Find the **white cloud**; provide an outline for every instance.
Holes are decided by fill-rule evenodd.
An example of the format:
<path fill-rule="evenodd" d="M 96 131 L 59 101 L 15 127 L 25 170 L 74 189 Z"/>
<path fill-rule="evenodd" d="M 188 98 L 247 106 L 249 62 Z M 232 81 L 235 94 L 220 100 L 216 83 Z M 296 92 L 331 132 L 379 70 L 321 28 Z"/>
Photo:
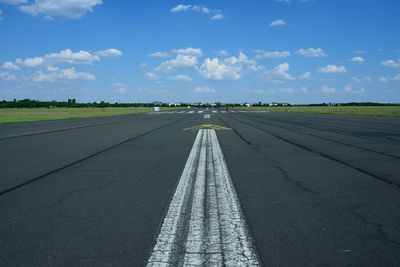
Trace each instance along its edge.
<path fill-rule="evenodd" d="M 32 58 L 28 58 L 24 60 L 20 59 L 18 59 L 15 61 L 17 65 L 23 66 L 26 67 L 38 67 L 42 65 L 45 61 L 43 58 L 44 57 L 36 57 Z"/>
<path fill-rule="evenodd" d="M 95 53 L 97 56 L 106 58 L 121 57 L 123 55 L 122 51 L 119 50 L 114 48 L 110 48 L 105 50 L 99 51 Z"/>
<path fill-rule="evenodd" d="M 224 19 L 224 15 L 222 13 L 218 13 L 220 14 L 217 14 L 211 17 L 212 20 L 223 20 Z"/>
<path fill-rule="evenodd" d="M 194 89 L 194 93 L 201 94 L 215 93 L 215 90 L 207 86 L 203 87 L 197 87 Z"/>
<path fill-rule="evenodd" d="M 102 0 L 62 0 L 64 1 L 56 0 L 36 0 L 32 3 L 20 6 L 19 9 L 24 12 L 34 16 L 41 14 L 49 18 L 56 17 L 62 17 L 75 19 L 84 16 L 87 12 L 91 12 L 95 6 L 102 4 Z"/>
<path fill-rule="evenodd" d="M 400 65 L 400 64 L 393 60 L 385 60 L 381 62 L 381 65 L 384 66 L 392 68 L 398 68 Z"/>
<path fill-rule="evenodd" d="M 149 80 L 157 80 L 160 78 L 155 74 L 150 72 L 146 72 L 148 73 L 145 73 L 145 77 Z"/>
<path fill-rule="evenodd" d="M 159 71 L 169 72 L 179 68 L 193 68 L 197 66 L 198 62 L 197 57 L 188 55 L 179 54 L 174 58 L 169 60 L 162 63 L 161 64 L 160 66 L 155 69 Z"/>
<path fill-rule="evenodd" d="M 128 86 L 126 84 L 122 83 L 114 83 L 113 85 L 115 89 L 115 92 L 119 94 L 126 94 L 128 91 Z"/>
<path fill-rule="evenodd" d="M 51 53 L 43 56 L 24 59 L 16 59 L 14 63 L 10 62 L 6 62 L 3 64 L 3 68 L 14 69 L 21 67 L 38 67 L 44 65 L 51 65 L 59 63 L 78 64 L 91 64 L 101 60 L 101 58 L 118 57 L 122 55 L 122 52 L 116 49 L 112 48 L 106 50 L 100 51 L 93 53 L 93 54 L 87 51 L 81 50 L 77 52 L 73 52 L 71 49 L 67 49 L 63 50 L 58 53 Z"/>
<path fill-rule="evenodd" d="M 364 93 L 366 92 L 365 88 L 354 89 L 352 85 L 351 84 L 347 84 L 346 86 L 345 84 L 344 90 L 349 93 L 360 93 L 358 94 Z"/>
<path fill-rule="evenodd" d="M 180 74 L 174 76 L 172 76 L 168 78 L 169 80 L 180 81 L 193 81 L 191 80 L 193 79 L 188 76 Z"/>
<path fill-rule="evenodd" d="M 7 81 L 11 81 L 16 80 L 16 76 L 13 74 L 6 72 L 0 72 L 0 80 Z"/>
<path fill-rule="evenodd" d="M 179 12 L 183 12 L 190 11 L 202 13 L 206 14 L 210 13 L 210 11 L 206 6 L 194 5 L 186 5 L 180 4 L 170 9 L 170 12 L 176 13 Z"/>
<path fill-rule="evenodd" d="M 163 58 L 169 57 L 169 54 L 166 52 L 154 52 L 147 55 L 150 57 Z"/>
<path fill-rule="evenodd" d="M 236 66 L 228 64 L 225 63 L 217 58 L 208 58 L 206 59 L 205 59 L 199 71 L 202 76 L 207 79 L 218 80 L 230 79 L 231 80 L 237 80 L 241 78 L 241 73 L 242 67 L 240 66 Z"/>
<path fill-rule="evenodd" d="M 65 69 L 44 73 L 46 72 L 40 71 L 36 72 L 31 79 L 35 82 L 54 82 L 66 80 L 95 80 L 95 76 L 93 74 L 82 72 L 76 72 L 74 67 L 71 68 Z"/>
<path fill-rule="evenodd" d="M 358 63 L 364 63 L 365 61 L 365 59 L 363 57 L 357 56 L 358 57 L 354 57 L 350 59 L 350 61 Z"/>
<path fill-rule="evenodd" d="M 300 89 L 300 92 L 304 94 L 307 94 L 308 92 L 308 88 L 306 86 L 302 86 Z"/>
<path fill-rule="evenodd" d="M 256 58 L 283 58 L 291 56 L 289 51 L 270 51 L 258 50 L 253 51 L 256 53 Z"/>
<path fill-rule="evenodd" d="M 287 63 L 282 63 L 273 69 L 272 73 L 277 76 L 285 80 L 290 80 L 294 79 L 288 72 L 290 68 L 290 65 Z"/>
<path fill-rule="evenodd" d="M 364 76 L 366 77 L 359 78 L 355 77 L 352 77 L 352 79 L 353 81 L 358 83 L 367 82 L 371 83 L 372 81 L 372 79 L 368 76 Z"/>
<path fill-rule="evenodd" d="M 326 86 L 328 85 L 323 85 L 321 89 L 321 92 L 328 94 L 330 94 L 335 93 L 336 89 L 332 87 Z"/>
<path fill-rule="evenodd" d="M 393 76 L 393 80 L 396 81 L 400 81 L 400 74 L 397 74 L 394 78 Z"/>
<path fill-rule="evenodd" d="M 229 52 L 225 50 L 221 50 L 213 52 L 218 56 L 222 57 L 226 57 L 229 56 Z"/>
<path fill-rule="evenodd" d="M 346 73 L 346 68 L 344 66 L 328 65 L 327 66 L 319 68 L 318 71 L 322 73 Z"/>
<path fill-rule="evenodd" d="M 378 80 L 380 82 L 385 83 L 389 82 L 389 78 L 388 77 L 380 76 Z"/>
<path fill-rule="evenodd" d="M 312 77 L 312 76 L 310 72 L 305 72 L 303 75 L 299 76 L 299 79 L 303 79 L 304 80 L 313 78 Z"/>
<path fill-rule="evenodd" d="M 273 21 L 272 21 L 269 25 L 273 27 L 279 26 L 283 26 L 286 25 L 286 21 L 282 19 L 278 19 Z"/>
<path fill-rule="evenodd" d="M 63 50 L 58 53 L 53 53 L 46 55 L 45 56 L 46 59 L 50 61 L 60 62 L 72 64 L 89 64 L 93 62 L 101 60 L 100 59 L 99 55 L 94 55 L 87 51 L 81 50 L 77 52 L 74 52 L 70 49 L 66 49 L 64 50 Z"/>
<path fill-rule="evenodd" d="M 316 58 L 321 57 L 325 57 L 327 56 L 323 50 L 324 49 L 318 48 L 310 48 L 306 49 L 302 48 L 298 50 L 297 50 L 296 54 L 299 55 L 306 57 L 314 57 Z"/>
<path fill-rule="evenodd" d="M 291 3 L 291 0 L 275 0 L 275 2 L 286 3 Z"/>
<path fill-rule="evenodd" d="M 27 0 L 0 0 L 0 3 L 4 3 L 13 5 L 26 4 L 27 2 Z"/>
<path fill-rule="evenodd" d="M 20 67 L 12 62 L 8 61 L 9 62 L 5 62 L 2 66 L 2 68 L 10 70 L 19 70 L 20 68 Z"/>
<path fill-rule="evenodd" d="M 187 48 L 175 49 L 171 51 L 173 53 L 182 55 L 186 55 L 196 57 L 201 57 L 202 55 L 202 50 L 200 48 L 196 48 L 188 47 Z"/>
<path fill-rule="evenodd" d="M 215 58 L 210 59 L 210 58 L 205 59 L 199 71 L 199 72 L 204 78 L 214 80 L 236 80 L 240 79 L 243 72 L 245 68 L 253 69 L 254 70 L 257 66 L 255 61 L 249 60 L 247 56 L 243 53 L 239 53 L 238 57 L 233 56 L 228 58 L 223 59 Z"/>

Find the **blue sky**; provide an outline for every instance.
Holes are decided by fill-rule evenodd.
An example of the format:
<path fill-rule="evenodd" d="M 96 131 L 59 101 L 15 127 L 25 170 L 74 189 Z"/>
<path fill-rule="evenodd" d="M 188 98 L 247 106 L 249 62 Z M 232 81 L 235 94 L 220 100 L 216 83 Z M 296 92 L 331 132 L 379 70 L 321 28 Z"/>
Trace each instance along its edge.
<path fill-rule="evenodd" d="M 74 97 L 81 102 L 93 101 L 130 102 L 149 102 L 157 100 L 169 102 L 188 101 L 217 102 L 266 102 L 281 101 L 295 103 L 339 102 L 362 101 L 387 102 L 400 102 L 400 2 L 395 0 L 332 0 L 184 1 L 152 0 L 138 1 L 84 0 L 0 0 L 0 99 L 28 98 L 43 100 L 63 100 Z"/>

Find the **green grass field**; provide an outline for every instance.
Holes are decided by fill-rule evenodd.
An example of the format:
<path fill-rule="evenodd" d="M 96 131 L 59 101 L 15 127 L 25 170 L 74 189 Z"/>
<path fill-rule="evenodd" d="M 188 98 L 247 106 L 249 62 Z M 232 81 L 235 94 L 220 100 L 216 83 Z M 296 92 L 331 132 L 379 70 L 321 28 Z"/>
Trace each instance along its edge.
<path fill-rule="evenodd" d="M 312 107 L 306 106 L 308 107 L 248 107 L 241 107 L 236 109 L 245 110 L 255 111 L 276 112 L 289 112 L 312 113 L 322 114 L 345 115 L 351 115 L 374 116 L 396 117 L 400 117 L 400 106 L 334 106 L 330 107 L 326 106 L 318 107 Z"/>
<path fill-rule="evenodd" d="M 0 124 L 8 123 L 23 122 L 33 121 L 54 120 L 64 119 L 83 118 L 98 117 L 118 115 L 122 115 L 140 113 L 150 112 L 152 108 L 140 107 L 110 107 L 102 109 L 103 108 L 52 108 L 54 109 L 38 108 L 30 109 L 26 108 L 22 109 L 10 108 L 4 109 L 0 109 Z"/>

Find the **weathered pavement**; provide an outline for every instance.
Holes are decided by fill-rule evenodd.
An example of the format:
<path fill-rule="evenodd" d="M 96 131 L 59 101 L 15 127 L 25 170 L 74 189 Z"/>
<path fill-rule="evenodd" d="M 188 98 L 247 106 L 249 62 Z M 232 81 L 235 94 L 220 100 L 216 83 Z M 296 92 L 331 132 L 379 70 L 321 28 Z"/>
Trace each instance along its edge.
<path fill-rule="evenodd" d="M 232 129 L 216 131 L 215 140 L 209 134 L 208 145 L 218 140 L 237 200 L 245 231 L 262 264 L 269 266 L 369 265 L 392 266 L 400 264 L 400 144 L 400 120 L 368 117 L 228 112 L 205 112 L 155 114 L 7 125 L 0 126 L 0 266 L 41 265 L 146 265 L 150 259 L 182 176 L 199 130 L 182 130 L 201 124 L 214 124 Z M 196 227 L 190 230 L 191 216 L 220 229 L 224 222 L 212 220 L 217 210 L 213 202 L 209 189 L 192 194 L 209 205 L 205 205 L 205 217 L 200 216 L 203 207 L 197 206 L 187 217 L 188 232 L 200 230 Z M 211 179 L 199 179 L 201 188 L 218 190 L 218 186 L 207 184 Z M 223 256 L 223 243 L 216 242 L 218 253 Z M 219 155 L 204 147 L 206 155 Z M 209 166 L 206 156 L 204 166 Z M 192 248 L 197 247 L 195 239 Z"/>

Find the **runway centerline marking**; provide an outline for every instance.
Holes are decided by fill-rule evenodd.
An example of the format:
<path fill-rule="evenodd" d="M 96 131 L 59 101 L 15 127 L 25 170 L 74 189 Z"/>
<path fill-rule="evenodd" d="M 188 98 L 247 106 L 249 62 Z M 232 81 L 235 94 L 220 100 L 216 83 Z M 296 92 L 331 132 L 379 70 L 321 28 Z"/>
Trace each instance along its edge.
<path fill-rule="evenodd" d="M 209 114 L 205 114 L 204 117 L 204 119 L 210 119 L 211 117 L 211 115 Z"/>
<path fill-rule="evenodd" d="M 198 133 L 166 215 L 147 265 L 149 266 L 261 266 L 253 240 L 250 234 L 219 143 L 215 129 L 200 129 Z"/>

